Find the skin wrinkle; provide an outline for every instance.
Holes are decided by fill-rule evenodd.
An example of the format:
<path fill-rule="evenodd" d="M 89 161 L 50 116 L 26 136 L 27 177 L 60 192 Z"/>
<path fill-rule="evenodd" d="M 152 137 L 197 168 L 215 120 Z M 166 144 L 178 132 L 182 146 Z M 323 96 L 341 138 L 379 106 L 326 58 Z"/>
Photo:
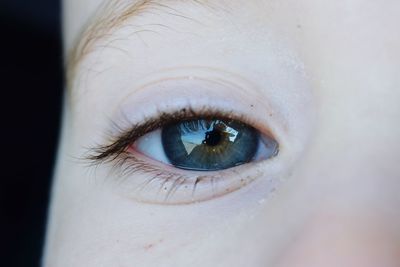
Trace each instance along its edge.
<path fill-rule="evenodd" d="M 189 2 L 178 0 L 143 0 L 135 2 L 123 0 L 112 0 L 101 6 L 79 36 L 76 44 L 67 54 L 66 68 L 67 84 L 67 88 L 71 88 L 70 84 L 75 78 L 77 71 L 77 67 L 84 59 L 88 55 L 98 48 L 103 48 L 112 47 L 121 50 L 120 48 L 111 46 L 112 41 L 102 45 L 96 45 L 103 40 L 107 40 L 128 20 L 146 14 L 154 14 L 153 10 L 161 11 L 166 14 L 190 20 L 201 24 L 200 22 L 184 15 L 179 11 L 163 3 L 164 2 Z M 213 9 L 208 0 L 190 0 L 191 3 L 196 4 Z M 147 29 L 137 29 L 132 34 L 137 34 L 143 32 L 157 32 Z M 135 25 L 140 28 L 146 25 Z M 158 25 L 164 28 L 169 26 L 163 25 Z M 121 51 L 126 53 L 126 51 Z"/>

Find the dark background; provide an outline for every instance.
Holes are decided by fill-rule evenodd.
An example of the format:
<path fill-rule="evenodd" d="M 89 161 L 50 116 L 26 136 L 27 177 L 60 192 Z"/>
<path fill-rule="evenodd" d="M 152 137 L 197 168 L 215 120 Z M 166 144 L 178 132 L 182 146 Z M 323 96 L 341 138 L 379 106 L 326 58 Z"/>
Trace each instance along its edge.
<path fill-rule="evenodd" d="M 0 261 L 0 266 L 39 266 L 43 246 L 47 208 L 49 199 L 49 189 L 56 149 L 60 119 L 60 115 L 62 84 L 62 67 L 60 21 L 60 3 L 56 0 L 0 0 L 0 44 L 1 62 L 0 66 L 1 104 L 1 169 L 0 195 L 1 247 L 2 255 Z"/>

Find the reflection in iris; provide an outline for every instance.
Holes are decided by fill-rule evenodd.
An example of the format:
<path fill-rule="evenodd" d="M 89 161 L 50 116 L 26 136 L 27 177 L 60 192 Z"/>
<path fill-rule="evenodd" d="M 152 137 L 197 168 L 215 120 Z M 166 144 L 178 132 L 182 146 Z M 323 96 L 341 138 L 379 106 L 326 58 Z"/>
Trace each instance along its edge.
<path fill-rule="evenodd" d="M 250 162 L 256 153 L 259 142 L 259 133 L 252 127 L 237 121 L 211 120 L 204 120 L 200 119 L 198 120 L 185 121 L 164 127 L 162 133 L 162 143 L 167 157 L 174 166 L 184 169 L 201 170 L 216 170 L 225 169 L 245 163 Z"/>
<path fill-rule="evenodd" d="M 238 131 L 228 126 L 223 122 L 219 120 L 208 122 L 210 121 L 192 121 L 189 125 L 195 127 L 188 128 L 187 125 L 183 124 L 180 125 L 181 136 L 181 140 L 185 148 L 188 155 L 192 152 L 194 148 L 201 145 L 216 146 L 221 142 L 224 137 L 229 139 L 230 142 L 235 142 L 238 135 Z"/>

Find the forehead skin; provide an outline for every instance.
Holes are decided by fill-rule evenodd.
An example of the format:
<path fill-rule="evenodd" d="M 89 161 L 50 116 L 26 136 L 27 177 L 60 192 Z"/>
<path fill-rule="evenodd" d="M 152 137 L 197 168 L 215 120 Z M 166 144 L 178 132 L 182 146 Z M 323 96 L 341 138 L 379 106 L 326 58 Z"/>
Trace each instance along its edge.
<path fill-rule="evenodd" d="M 344 266 L 361 267 L 396 267 L 400 265 L 400 177 L 400 128 L 398 121 L 400 114 L 400 38 L 398 33 L 400 2 L 396 0 L 378 1 L 287 0 L 221 1 L 159 1 L 166 7 L 159 13 L 148 12 L 121 20 L 106 32 L 127 41 L 117 42 L 117 49 L 122 49 L 135 56 L 134 64 L 119 61 L 112 49 L 100 50 L 108 38 L 94 39 L 85 54 L 81 47 L 87 42 L 81 33 L 104 19 L 101 12 L 95 14 L 102 1 L 98 0 L 64 0 L 64 31 L 66 55 L 71 58 L 69 66 L 75 73 L 70 79 L 74 105 L 67 104 L 54 187 L 44 262 L 46 266 L 266 266 L 292 267 L 297 266 L 318 267 Z M 260 203 L 256 200 L 249 210 L 243 210 L 243 202 L 234 202 L 220 210 L 210 201 L 197 206 L 175 207 L 142 206 L 110 194 L 100 186 L 95 186 L 86 179 L 87 170 L 72 163 L 68 155 L 76 155 L 82 145 L 81 140 L 95 132 L 91 123 L 108 105 L 116 105 L 112 98 L 119 93 L 100 86 L 113 76 L 115 80 L 125 75 L 124 68 L 131 67 L 138 76 L 153 70 L 155 62 L 163 68 L 167 64 L 162 55 L 183 55 L 181 63 L 192 59 L 228 68 L 236 66 L 233 58 L 242 57 L 267 58 L 276 47 L 276 38 L 295 54 L 311 85 L 317 119 L 309 143 L 294 169 L 291 180 L 282 187 L 273 199 Z M 158 30 L 164 38 L 145 34 L 141 38 L 129 37 L 129 28 L 136 23 L 159 24 L 166 26 Z M 108 73 L 87 79 L 87 88 L 77 81 L 90 69 L 90 63 L 100 58 L 103 62 L 102 68 L 112 67 Z M 257 77 L 255 66 L 249 65 L 241 69 L 241 74 L 247 77 Z M 189 43 L 188 52 L 174 43 L 175 38 L 181 38 Z M 111 1 L 108 6 L 118 3 L 130 8 L 133 1 Z M 193 56 L 189 52 L 198 48 L 210 54 Z M 167 14 L 170 7 L 184 18 Z M 167 44 L 165 52 L 159 49 L 161 40 Z M 202 37 L 200 43 L 193 33 Z M 207 46 L 205 40 L 213 45 Z"/>

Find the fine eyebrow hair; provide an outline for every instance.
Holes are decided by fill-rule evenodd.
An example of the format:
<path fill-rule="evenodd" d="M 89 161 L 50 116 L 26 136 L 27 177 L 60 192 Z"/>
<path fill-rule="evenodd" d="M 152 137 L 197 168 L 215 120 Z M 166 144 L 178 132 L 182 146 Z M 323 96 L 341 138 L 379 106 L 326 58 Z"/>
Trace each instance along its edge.
<path fill-rule="evenodd" d="M 95 49 L 96 45 L 99 41 L 109 37 L 129 19 L 147 14 L 152 14 L 156 11 L 162 11 L 171 15 L 191 19 L 169 5 L 169 3 L 188 3 L 188 2 L 199 5 L 203 7 L 207 6 L 212 9 L 216 8 L 210 5 L 211 0 L 141 0 L 137 1 L 125 0 L 111 0 L 105 2 L 105 4 L 101 6 L 79 36 L 78 40 L 71 50 L 66 54 L 66 73 L 67 83 L 73 80 L 77 67 L 82 60 Z"/>

